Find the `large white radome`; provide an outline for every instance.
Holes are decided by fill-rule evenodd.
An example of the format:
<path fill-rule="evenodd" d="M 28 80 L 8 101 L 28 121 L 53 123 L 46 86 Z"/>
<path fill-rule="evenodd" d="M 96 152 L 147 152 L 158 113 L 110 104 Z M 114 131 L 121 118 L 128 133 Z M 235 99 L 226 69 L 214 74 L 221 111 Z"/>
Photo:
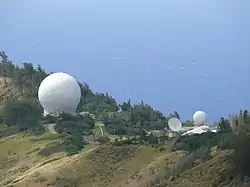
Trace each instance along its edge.
<path fill-rule="evenodd" d="M 195 112 L 193 116 L 193 120 L 195 124 L 195 125 L 199 126 L 204 124 L 206 120 L 206 113 L 202 111 L 198 111 L 196 112 Z"/>
<path fill-rule="evenodd" d="M 80 101 L 81 97 L 81 92 L 80 87 L 77 81 L 71 76 L 65 73 L 59 72 L 61 73 L 54 73 L 48 76 L 44 79 L 40 85 L 38 92 L 38 96 L 40 103 L 44 109 L 44 112 L 48 114 L 57 115 L 59 111 L 61 114 L 62 112 L 71 114 L 75 115 L 76 113 L 76 109 Z"/>

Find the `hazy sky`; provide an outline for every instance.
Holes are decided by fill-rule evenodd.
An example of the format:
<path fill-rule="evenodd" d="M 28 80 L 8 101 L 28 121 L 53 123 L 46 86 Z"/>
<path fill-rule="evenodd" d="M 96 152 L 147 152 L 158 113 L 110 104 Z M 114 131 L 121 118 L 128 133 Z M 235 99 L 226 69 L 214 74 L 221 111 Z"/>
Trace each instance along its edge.
<path fill-rule="evenodd" d="M 14 63 L 20 64 L 24 61 L 40 64 L 48 71 L 52 72 L 61 71 L 69 73 L 78 79 L 89 83 L 94 91 L 107 92 L 116 98 L 118 102 L 131 98 L 133 102 L 143 100 L 166 114 L 174 110 L 178 111 L 183 119 L 191 119 L 193 112 L 199 109 L 206 111 L 211 121 L 222 115 L 226 115 L 230 112 L 239 111 L 240 108 L 249 108 L 250 96 L 250 0 L 124 0 L 2 0 L 0 6 L 0 49 L 5 50 Z"/>

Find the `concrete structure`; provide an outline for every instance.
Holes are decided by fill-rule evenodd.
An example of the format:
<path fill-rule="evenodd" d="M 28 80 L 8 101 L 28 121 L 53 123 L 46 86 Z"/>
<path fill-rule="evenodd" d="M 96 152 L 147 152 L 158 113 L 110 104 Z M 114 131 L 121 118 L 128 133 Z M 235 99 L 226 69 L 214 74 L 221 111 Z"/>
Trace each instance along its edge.
<path fill-rule="evenodd" d="M 211 131 L 212 132 L 216 132 L 218 131 L 216 126 L 210 125 L 212 124 L 205 123 L 204 125 L 196 127 L 195 126 L 191 127 L 182 127 L 180 131 L 178 131 L 178 133 L 174 132 L 173 131 L 166 128 L 165 129 L 165 130 L 167 133 L 169 137 L 175 137 L 179 134 L 182 136 L 184 135 L 201 134 L 205 132 Z"/>
<path fill-rule="evenodd" d="M 216 133 L 217 131 L 218 133 L 217 127 L 206 124 L 201 126 L 200 126 L 193 128 L 193 129 L 186 132 L 182 134 L 182 136 L 187 135 L 197 134 L 201 134 L 205 132 L 210 132 L 208 131 Z"/>

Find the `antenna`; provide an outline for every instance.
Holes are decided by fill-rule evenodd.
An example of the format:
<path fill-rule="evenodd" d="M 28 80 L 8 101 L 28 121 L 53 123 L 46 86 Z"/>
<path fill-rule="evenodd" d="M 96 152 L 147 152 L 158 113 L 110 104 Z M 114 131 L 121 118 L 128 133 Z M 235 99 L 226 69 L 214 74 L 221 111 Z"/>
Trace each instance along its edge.
<path fill-rule="evenodd" d="M 176 135 L 172 136 L 174 137 L 174 140 L 172 146 L 172 151 L 175 151 L 176 149 L 176 144 L 178 140 L 181 135 L 182 134 L 178 133 L 181 129 L 182 128 L 182 124 L 180 120 L 178 118 L 174 117 L 172 119 L 171 117 L 168 121 L 168 125 L 171 130 L 175 132 Z"/>
<path fill-rule="evenodd" d="M 168 121 L 168 125 L 171 130 L 175 132 L 181 131 L 179 130 L 182 128 L 182 124 L 180 120 L 177 118 L 170 118 Z"/>

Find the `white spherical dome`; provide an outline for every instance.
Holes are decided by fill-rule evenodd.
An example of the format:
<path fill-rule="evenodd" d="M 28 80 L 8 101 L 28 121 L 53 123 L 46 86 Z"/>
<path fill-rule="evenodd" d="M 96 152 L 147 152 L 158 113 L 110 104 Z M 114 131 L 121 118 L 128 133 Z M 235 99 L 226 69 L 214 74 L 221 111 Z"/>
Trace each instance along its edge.
<path fill-rule="evenodd" d="M 76 113 L 76 109 L 80 101 L 81 97 L 81 92 L 80 87 L 77 81 L 71 76 L 65 73 L 60 72 L 58 73 L 54 73 L 48 76 L 44 79 L 40 85 L 38 92 L 38 98 L 45 112 L 54 115 L 56 115 L 63 112 L 75 115 Z"/>
<path fill-rule="evenodd" d="M 201 111 L 196 111 L 198 112 L 195 112 L 193 116 L 193 120 L 196 126 L 197 124 L 199 126 L 204 124 L 206 120 L 206 116 L 205 112 Z"/>

